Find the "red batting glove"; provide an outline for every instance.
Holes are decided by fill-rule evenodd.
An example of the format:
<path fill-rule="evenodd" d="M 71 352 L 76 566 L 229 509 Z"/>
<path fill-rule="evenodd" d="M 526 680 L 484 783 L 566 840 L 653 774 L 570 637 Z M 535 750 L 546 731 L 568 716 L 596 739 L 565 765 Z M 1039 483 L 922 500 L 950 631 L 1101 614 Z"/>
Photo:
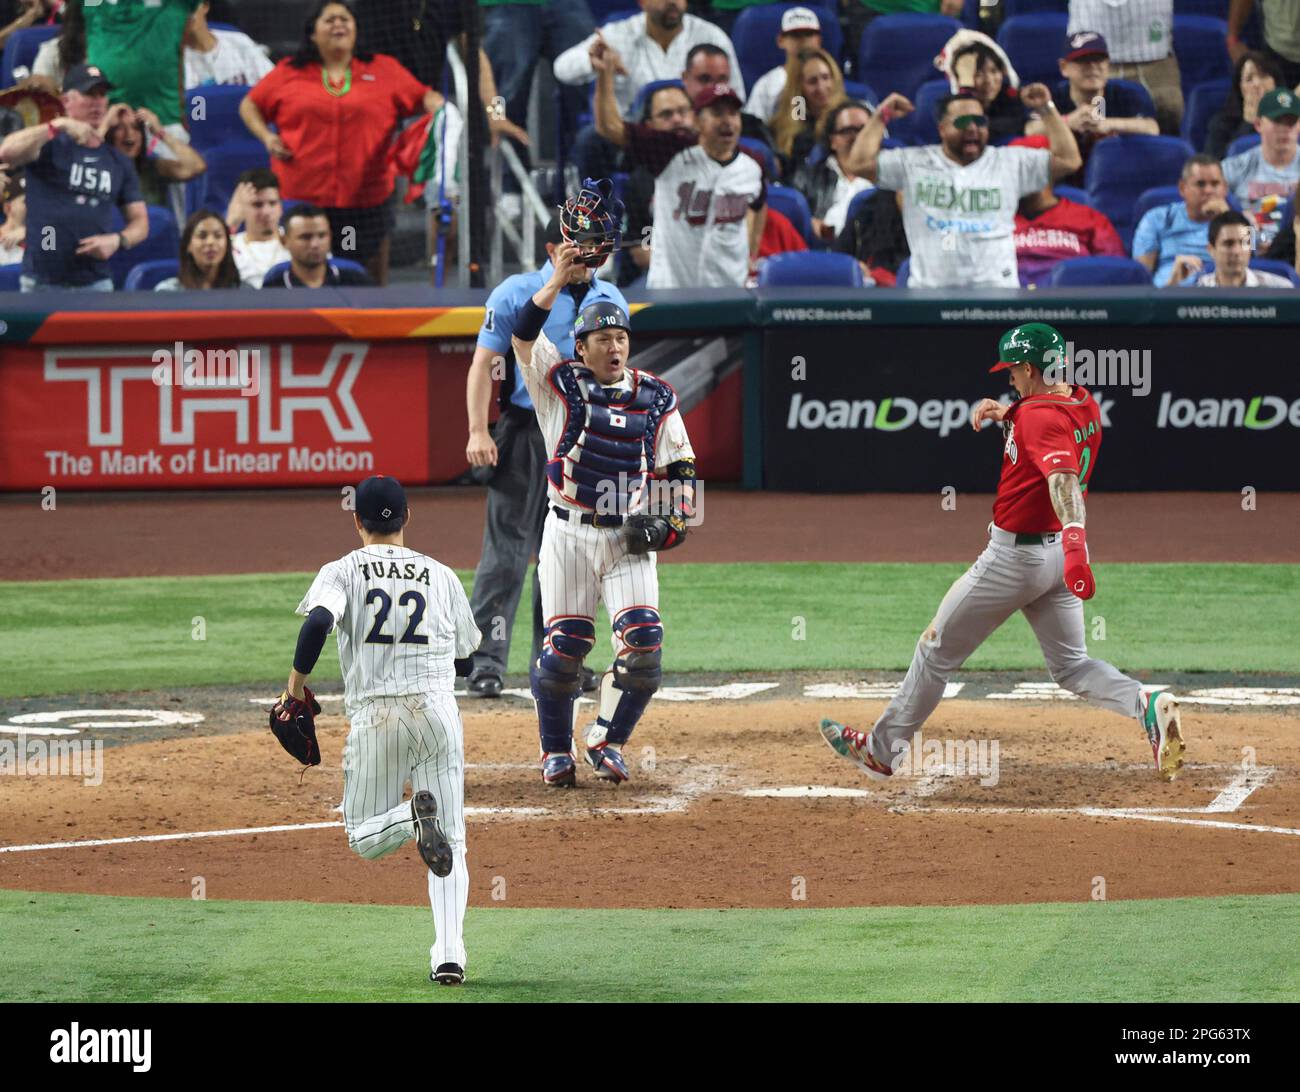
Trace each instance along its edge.
<path fill-rule="evenodd" d="M 1074 595 L 1083 600 L 1092 598 L 1096 590 L 1096 582 L 1090 567 L 1085 528 L 1079 524 L 1067 524 L 1063 529 L 1064 573 L 1064 583 Z"/>

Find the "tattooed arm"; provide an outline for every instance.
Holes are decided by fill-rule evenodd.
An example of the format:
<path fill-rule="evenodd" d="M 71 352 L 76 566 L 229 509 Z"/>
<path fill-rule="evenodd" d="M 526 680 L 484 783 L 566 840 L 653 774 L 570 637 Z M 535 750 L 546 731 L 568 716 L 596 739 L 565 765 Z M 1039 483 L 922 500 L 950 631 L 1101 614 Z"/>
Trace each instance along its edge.
<path fill-rule="evenodd" d="M 1085 504 L 1079 484 L 1078 475 L 1072 471 L 1057 471 L 1048 476 L 1048 485 L 1051 502 L 1054 510 L 1062 525 L 1075 524 L 1081 526 L 1085 525 L 1086 513 Z"/>

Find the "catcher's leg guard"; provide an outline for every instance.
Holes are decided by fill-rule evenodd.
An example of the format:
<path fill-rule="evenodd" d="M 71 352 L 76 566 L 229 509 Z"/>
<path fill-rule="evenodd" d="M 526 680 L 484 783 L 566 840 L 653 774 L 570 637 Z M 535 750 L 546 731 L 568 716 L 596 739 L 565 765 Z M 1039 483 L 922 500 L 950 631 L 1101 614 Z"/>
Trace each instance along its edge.
<path fill-rule="evenodd" d="M 621 745 L 627 741 L 662 679 L 661 656 L 663 629 L 659 613 L 650 607 L 633 607 L 620 612 L 613 621 L 613 628 L 620 645 L 612 670 L 602 681 L 600 715 L 596 723 L 606 729 L 605 737 L 608 742 Z"/>
<path fill-rule="evenodd" d="M 570 751 L 572 744 L 573 703 L 581 690 L 581 663 L 594 645 L 595 637 L 594 621 L 590 618 L 563 617 L 552 620 L 548 626 L 540 657 L 530 667 L 530 682 L 537 709 L 542 750 L 548 753 Z"/>

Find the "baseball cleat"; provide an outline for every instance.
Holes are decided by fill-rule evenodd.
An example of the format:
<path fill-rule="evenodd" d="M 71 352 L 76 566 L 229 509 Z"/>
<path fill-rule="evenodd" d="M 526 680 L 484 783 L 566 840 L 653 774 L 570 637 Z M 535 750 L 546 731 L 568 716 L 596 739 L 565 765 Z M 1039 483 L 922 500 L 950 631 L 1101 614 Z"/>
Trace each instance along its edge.
<path fill-rule="evenodd" d="M 893 773 L 892 769 L 879 763 L 870 752 L 870 732 L 865 733 L 852 729 L 828 718 L 821 721 L 820 732 L 823 739 L 836 754 L 853 762 L 860 767 L 870 779 L 883 781 L 891 777 Z"/>
<path fill-rule="evenodd" d="M 602 741 L 598 745 L 586 747 L 586 759 L 593 769 L 597 778 L 617 784 L 628 780 L 629 775 L 626 761 L 617 744 Z"/>
<path fill-rule="evenodd" d="M 503 687 L 501 677 L 488 671 L 471 677 L 467 683 L 467 690 L 469 694 L 484 698 L 495 698 L 501 695 Z"/>
<path fill-rule="evenodd" d="M 576 770 L 573 755 L 564 751 L 558 753 L 544 753 L 542 757 L 541 766 L 542 777 L 545 784 L 552 787 L 574 787 L 576 783 Z"/>
<path fill-rule="evenodd" d="M 440 965 L 430 973 L 430 981 L 446 986 L 458 986 L 463 984 L 465 980 L 465 971 L 460 965 L 448 962 Z"/>
<path fill-rule="evenodd" d="M 432 794 L 425 789 L 414 794 L 411 801 L 411 807 L 417 846 L 420 855 L 434 875 L 443 879 L 451 873 L 453 866 L 453 851 L 437 819 L 437 804 Z"/>
<path fill-rule="evenodd" d="M 1152 747 L 1157 774 L 1162 780 L 1171 781 L 1177 777 L 1184 764 L 1185 746 L 1181 731 L 1180 716 L 1176 699 L 1170 691 L 1158 691 L 1146 696 L 1142 723 Z"/>

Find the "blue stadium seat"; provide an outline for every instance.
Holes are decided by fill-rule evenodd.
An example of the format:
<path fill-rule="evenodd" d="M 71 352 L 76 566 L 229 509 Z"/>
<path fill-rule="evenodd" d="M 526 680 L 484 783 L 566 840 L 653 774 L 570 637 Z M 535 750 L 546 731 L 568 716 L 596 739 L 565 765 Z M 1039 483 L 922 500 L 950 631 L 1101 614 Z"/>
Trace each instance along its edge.
<path fill-rule="evenodd" d="M 652 81 L 642 86 L 634 98 L 628 113 L 628 118 L 637 121 L 641 120 L 650 98 L 660 90 L 669 87 L 676 87 L 685 90 L 683 82 L 678 78 Z"/>
<path fill-rule="evenodd" d="M 588 0 L 588 5 L 597 27 L 640 13 L 634 4 L 629 4 L 628 0 Z"/>
<path fill-rule="evenodd" d="M 1226 21 L 1231 0 L 1173 0 L 1173 6 L 1175 17 L 1190 15 L 1204 16 L 1222 19 Z"/>
<path fill-rule="evenodd" d="M 758 286 L 782 285 L 835 286 L 860 288 L 864 285 L 860 266 L 853 256 L 841 253 L 802 251 L 793 251 L 774 255 L 765 259 L 759 274 Z"/>
<path fill-rule="evenodd" d="M 1165 206 L 1183 200 L 1177 184 L 1152 187 L 1142 192 L 1137 199 L 1134 205 L 1132 224 L 1134 230 L 1145 214 L 1153 208 Z"/>
<path fill-rule="evenodd" d="M 233 86 L 213 85 L 185 90 L 186 112 L 192 146 L 201 152 L 232 142 L 254 140 L 238 113 L 239 105 L 250 90 L 247 86 Z"/>
<path fill-rule="evenodd" d="M 1210 81 L 1231 79 L 1232 65 L 1225 43 L 1227 24 L 1221 19 L 1198 15 L 1179 16 L 1175 15 L 1173 28 L 1174 48 L 1181 76 L 1181 81 L 1185 96 L 1196 85 Z"/>
<path fill-rule="evenodd" d="M 879 104 L 879 97 L 871 86 L 865 83 L 846 79 L 844 83 L 845 93 L 849 98 L 865 102 L 874 107 Z"/>
<path fill-rule="evenodd" d="M 910 256 L 903 260 L 896 272 L 896 287 L 907 287 L 910 276 Z"/>
<path fill-rule="evenodd" d="M 937 74 L 932 62 L 949 38 L 962 27 L 958 20 L 944 16 L 914 13 L 900 13 L 878 16 L 867 25 L 861 39 L 856 77 L 867 81 L 882 98 L 899 91 L 909 98 L 913 97 L 920 85 Z"/>
<path fill-rule="evenodd" d="M 1261 138 L 1258 133 L 1251 133 L 1237 138 L 1229 144 L 1225 158 L 1229 158 L 1243 153 L 1260 144 Z"/>
<path fill-rule="evenodd" d="M 1264 271 L 1287 277 L 1294 287 L 1300 287 L 1300 276 L 1291 264 L 1281 260 L 1257 257 L 1250 260 L 1250 268 L 1260 271 Z"/>
<path fill-rule="evenodd" d="M 1130 258 L 1103 256 L 1091 256 L 1063 260 L 1053 267 L 1050 273 L 1048 283 L 1052 287 L 1064 286 L 1075 287 L 1114 285 L 1152 285 L 1152 275 L 1139 263 Z"/>
<path fill-rule="evenodd" d="M 264 274 L 263 281 L 265 285 L 272 286 L 273 282 L 281 278 L 290 266 L 292 262 L 284 261 L 273 266 Z M 362 265 L 352 260 L 333 257 L 328 262 L 341 270 L 348 270 L 369 275 L 368 270 Z"/>
<path fill-rule="evenodd" d="M 1054 195 L 1091 208 L 1091 199 L 1087 191 L 1076 187 L 1062 184 L 1053 185 Z"/>
<path fill-rule="evenodd" d="M 1155 118 L 1155 108 L 1153 100 L 1148 90 L 1139 82 L 1125 79 L 1111 78 L 1107 82 L 1108 87 L 1114 86 L 1122 89 L 1137 98 L 1142 116 Z"/>
<path fill-rule="evenodd" d="M 763 163 L 765 172 L 769 182 L 775 182 L 780 178 L 781 172 L 774 152 L 764 141 L 750 137 L 739 137 L 740 146 L 752 152 Z"/>
<path fill-rule="evenodd" d="M 142 262 L 167 259 L 177 260 L 179 253 L 179 231 L 173 213 L 167 208 L 160 206 L 147 206 L 149 222 L 149 234 L 146 240 L 127 251 L 120 251 L 108 260 L 115 288 L 121 290 L 131 269 Z M 120 231 L 125 224 L 119 210 L 114 207 L 112 231 Z"/>
<path fill-rule="evenodd" d="M 268 153 L 263 145 L 249 138 L 205 150 L 203 154 L 208 166 L 206 173 L 200 177 L 204 180 L 204 190 L 201 203 L 224 213 L 240 174 L 251 168 L 268 168 L 270 164 Z"/>
<path fill-rule="evenodd" d="M 1068 12 L 1068 0 L 1004 0 L 1002 6 L 1004 19 L 1033 14 L 1057 13 L 1064 14 Z"/>
<path fill-rule="evenodd" d="M 1215 80 L 1196 84 L 1185 96 L 1185 106 L 1180 135 L 1198 151 L 1203 150 L 1207 139 L 1210 120 L 1224 105 L 1231 88 L 1231 80 Z"/>
<path fill-rule="evenodd" d="M 1180 177 L 1183 163 L 1194 151 L 1182 138 L 1146 135 L 1119 135 L 1100 141 L 1094 146 L 1085 170 L 1085 182 L 1094 208 L 1108 216 L 1127 247 L 1130 243 L 1134 224 L 1134 206 L 1138 197 L 1151 187 L 1176 183 Z"/>
<path fill-rule="evenodd" d="M 949 80 L 946 77 L 925 82 L 917 91 L 914 103 L 916 108 L 908 135 L 915 145 L 937 144 L 939 140 L 937 125 L 934 120 L 934 109 L 939 99 L 950 92 Z"/>
<path fill-rule="evenodd" d="M 0 266 L 0 292 L 7 291 L 16 292 L 20 290 L 19 280 L 22 270 L 22 262 Z"/>
<path fill-rule="evenodd" d="M 767 71 L 785 63 L 785 53 L 776 43 L 782 17 L 785 11 L 794 6 L 805 6 L 814 11 L 820 21 L 823 46 L 838 62 L 842 61 L 842 33 L 836 12 L 832 9 L 814 4 L 773 3 L 744 8 L 736 19 L 731 32 L 731 37 L 747 90 Z"/>
<path fill-rule="evenodd" d="M 813 240 L 810 208 L 803 193 L 793 188 L 780 185 L 771 185 L 767 191 L 767 201 L 769 206 L 784 214 L 808 244 L 813 245 Z"/>
<path fill-rule="evenodd" d="M 40 46 L 45 41 L 57 36 L 61 29 L 59 25 L 29 27 L 14 32 L 6 42 L 0 60 L 0 88 L 10 88 L 16 83 L 15 70 L 19 68 L 26 68 L 29 74 Z"/>
<path fill-rule="evenodd" d="M 1050 84 L 1060 79 L 1058 61 L 1067 30 L 1068 16 L 1054 12 L 1048 12 L 1019 16 L 1007 19 L 998 30 L 997 41 L 1006 52 L 1019 76 L 1022 87 L 1037 80 Z"/>
<path fill-rule="evenodd" d="M 179 259 L 174 258 L 153 260 L 139 263 L 133 266 L 126 277 L 122 287 L 123 291 L 151 291 L 158 283 L 179 275 Z"/>

